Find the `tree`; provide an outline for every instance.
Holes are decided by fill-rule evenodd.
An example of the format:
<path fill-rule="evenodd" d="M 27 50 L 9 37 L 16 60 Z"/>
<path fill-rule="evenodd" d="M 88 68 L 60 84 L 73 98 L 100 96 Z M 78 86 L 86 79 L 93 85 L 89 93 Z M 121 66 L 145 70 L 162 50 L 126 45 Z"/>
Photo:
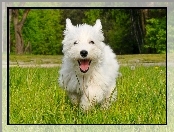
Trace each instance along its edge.
<path fill-rule="evenodd" d="M 142 47 L 144 43 L 144 38 L 143 40 L 144 36 L 144 28 L 143 30 L 144 26 L 144 17 L 143 19 L 141 15 L 144 15 L 140 12 L 142 11 L 138 9 L 130 9 L 130 13 L 131 23 L 132 31 L 130 32 L 133 32 L 136 42 L 137 46 L 135 47 L 138 47 L 138 52 L 135 53 L 142 53 Z"/>
<path fill-rule="evenodd" d="M 108 10 L 108 12 L 105 12 L 105 11 L 101 14 L 106 14 L 106 17 L 104 17 L 104 24 L 106 27 L 105 34 L 107 42 L 112 48 L 115 53 L 120 54 L 124 54 L 129 53 L 129 54 L 133 53 L 137 46 L 135 42 L 135 37 L 133 37 L 134 35 L 132 31 L 131 21 L 130 19 L 131 17 L 130 10 L 126 9 L 111 9 L 113 10 Z"/>
<path fill-rule="evenodd" d="M 23 14 L 21 19 L 20 21 L 19 14 L 19 9 L 12 9 L 13 17 L 13 21 L 15 34 L 16 48 L 16 54 L 23 54 L 24 50 L 24 43 L 22 35 L 22 29 L 25 21 L 30 10 L 31 9 L 25 9 L 23 12 Z"/>
<path fill-rule="evenodd" d="M 167 30 L 166 23 L 166 10 L 164 9 L 152 9 L 150 10 L 149 11 L 149 19 L 146 20 L 146 33 L 145 40 L 146 42 L 144 46 L 144 49 L 148 51 L 145 52 L 156 53 L 165 53 L 166 51 L 166 28 Z"/>
<path fill-rule="evenodd" d="M 52 55 L 55 54 L 62 54 L 62 46 L 61 42 L 63 37 L 63 24 L 61 24 L 62 19 L 61 10 L 57 9 L 51 10 L 53 9 L 33 9 L 27 17 L 27 19 L 24 25 L 22 33 L 23 35 L 25 46 L 26 47 L 24 51 L 29 53 L 36 54 Z"/>
<path fill-rule="evenodd" d="M 162 53 L 165 51 L 166 33 L 166 10 L 156 9 L 152 10 L 142 8 L 144 9 L 34 9 L 28 14 L 25 23 L 21 24 L 24 17 L 24 13 L 27 11 L 21 9 L 17 11 L 13 11 L 12 19 L 11 23 L 18 23 L 16 24 L 11 24 L 10 29 L 11 51 L 13 52 L 19 47 L 15 46 L 16 41 L 16 37 L 22 36 L 22 39 L 17 43 L 22 42 L 20 46 L 22 53 L 26 53 L 26 52 L 34 54 L 46 54 L 44 55 L 62 54 L 62 46 L 61 42 L 63 38 L 63 31 L 65 28 L 66 23 L 66 18 L 71 18 L 73 25 L 85 23 L 92 25 L 96 24 L 95 23 L 96 19 L 100 19 L 102 24 L 102 29 L 104 33 L 105 40 L 103 41 L 110 46 L 116 54 L 126 54 L 153 53 L 148 49 L 154 49 L 155 47 L 154 53 Z M 15 14 L 18 14 L 18 18 L 19 22 L 14 21 Z M 21 27 L 21 32 L 16 33 L 16 29 L 15 31 L 13 30 L 17 28 Z M 155 52 L 156 49 L 159 52 Z"/>

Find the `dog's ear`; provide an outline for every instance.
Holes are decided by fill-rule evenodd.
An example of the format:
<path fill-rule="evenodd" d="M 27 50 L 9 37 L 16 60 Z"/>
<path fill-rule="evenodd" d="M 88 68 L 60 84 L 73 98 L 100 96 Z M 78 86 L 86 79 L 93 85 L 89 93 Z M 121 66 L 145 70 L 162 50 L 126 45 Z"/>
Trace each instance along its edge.
<path fill-rule="evenodd" d="M 72 29 L 73 26 L 70 19 L 68 17 L 66 20 L 66 30 L 68 30 Z"/>
<path fill-rule="evenodd" d="M 99 18 L 98 20 L 97 18 L 96 23 L 93 27 L 97 30 L 101 30 L 102 28 L 101 22 Z"/>
<path fill-rule="evenodd" d="M 102 27 L 100 19 L 98 19 L 97 18 L 96 23 L 93 27 L 95 28 L 97 34 L 99 35 L 100 41 L 104 41 L 103 30 L 102 32 Z"/>

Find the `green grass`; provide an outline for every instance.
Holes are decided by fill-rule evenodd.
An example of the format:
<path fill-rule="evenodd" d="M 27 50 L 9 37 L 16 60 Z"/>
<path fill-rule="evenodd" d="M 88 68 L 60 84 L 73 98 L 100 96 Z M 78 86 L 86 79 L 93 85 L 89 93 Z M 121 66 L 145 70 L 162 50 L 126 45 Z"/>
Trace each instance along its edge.
<path fill-rule="evenodd" d="M 117 57 L 120 63 L 152 63 L 150 62 L 154 63 L 161 62 L 165 62 L 166 60 L 166 54 L 135 54 L 133 55 L 117 55 Z"/>
<path fill-rule="evenodd" d="M 27 63 L 32 64 L 30 63 L 35 64 L 51 64 L 49 63 L 56 64 L 61 64 L 62 60 L 62 55 L 10 55 L 9 58 L 9 60 L 15 64 L 17 64 L 19 62 L 23 62 L 27 64 Z"/>
<path fill-rule="evenodd" d="M 117 79 L 117 88 L 118 92 L 117 101 L 112 104 L 111 108 L 107 110 L 103 110 L 97 106 L 92 110 L 87 113 L 83 113 L 78 107 L 72 105 L 69 100 L 64 91 L 59 87 L 57 82 L 58 76 L 58 72 L 59 68 L 30 68 L 10 67 L 10 82 L 9 86 L 10 90 L 10 105 L 9 110 L 10 115 L 9 121 L 13 124 L 80 124 L 162 124 L 166 123 L 166 68 L 162 66 L 149 66 L 151 67 L 136 66 L 133 71 L 129 66 L 120 67 L 120 71 L 123 75 Z"/>
<path fill-rule="evenodd" d="M 27 63 L 42 64 L 46 64 L 44 63 L 51 64 L 49 63 L 56 64 L 61 64 L 62 59 L 62 55 L 10 55 L 9 58 L 12 63 L 17 64 L 19 62 L 25 62 L 27 65 Z M 119 63 L 147 63 L 154 62 L 152 63 L 159 62 L 166 62 L 166 54 L 139 54 L 135 55 L 117 55 L 117 56 Z"/>

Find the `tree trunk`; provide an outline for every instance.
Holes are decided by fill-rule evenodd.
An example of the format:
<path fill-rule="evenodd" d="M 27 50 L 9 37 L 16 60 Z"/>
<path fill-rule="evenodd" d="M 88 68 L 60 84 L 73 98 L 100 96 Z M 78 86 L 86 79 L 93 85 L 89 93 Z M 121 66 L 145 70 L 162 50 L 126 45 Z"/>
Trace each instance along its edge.
<path fill-rule="evenodd" d="M 139 40 L 139 34 L 140 36 L 138 29 L 139 29 L 138 24 L 138 19 L 139 21 L 137 14 L 137 10 L 130 9 L 131 20 L 132 26 L 132 30 L 134 31 L 132 31 L 135 36 L 136 42 L 137 40 L 138 52 L 141 53 L 141 44 Z"/>
<path fill-rule="evenodd" d="M 143 32 L 143 36 L 144 36 L 146 32 L 145 25 L 145 20 L 144 9 L 140 9 L 141 15 L 141 23 Z"/>
<path fill-rule="evenodd" d="M 139 40 L 141 48 L 139 49 L 142 49 L 142 48 L 144 44 L 145 28 L 145 27 L 144 19 L 142 23 L 142 16 L 141 12 L 142 14 L 141 10 L 138 10 L 138 21 L 137 25 L 138 23 L 139 34 L 138 32 L 139 36 Z M 140 54 L 141 53 L 143 52 L 140 50 Z M 144 28 L 144 29 L 143 30 L 143 28 Z"/>
<path fill-rule="evenodd" d="M 31 9 L 25 9 L 25 10 L 22 17 L 21 21 L 19 23 L 19 9 L 13 9 L 13 15 L 14 13 L 13 18 L 15 33 L 16 47 L 15 45 L 16 49 L 16 54 L 23 54 L 24 52 L 24 44 L 22 34 L 22 28 L 25 21 L 30 10 Z"/>

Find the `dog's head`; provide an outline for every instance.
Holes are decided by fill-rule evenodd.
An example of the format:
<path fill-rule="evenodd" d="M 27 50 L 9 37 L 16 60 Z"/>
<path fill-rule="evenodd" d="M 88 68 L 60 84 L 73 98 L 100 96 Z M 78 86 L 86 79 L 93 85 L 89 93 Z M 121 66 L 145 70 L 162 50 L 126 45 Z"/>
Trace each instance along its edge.
<path fill-rule="evenodd" d="M 86 25 L 88 24 L 83 24 L 75 26 L 73 26 L 70 19 L 66 19 L 66 29 L 64 30 L 64 34 L 65 36 L 63 41 L 62 42 L 63 46 L 63 50 L 64 56 L 74 63 L 74 67 L 78 67 L 81 72 L 83 73 L 87 73 L 89 69 L 96 66 L 102 59 L 102 51 L 104 46 L 105 46 L 103 42 L 101 41 L 104 41 L 104 38 L 102 30 L 102 26 L 100 20 L 96 20 L 96 22 L 94 26 Z"/>

